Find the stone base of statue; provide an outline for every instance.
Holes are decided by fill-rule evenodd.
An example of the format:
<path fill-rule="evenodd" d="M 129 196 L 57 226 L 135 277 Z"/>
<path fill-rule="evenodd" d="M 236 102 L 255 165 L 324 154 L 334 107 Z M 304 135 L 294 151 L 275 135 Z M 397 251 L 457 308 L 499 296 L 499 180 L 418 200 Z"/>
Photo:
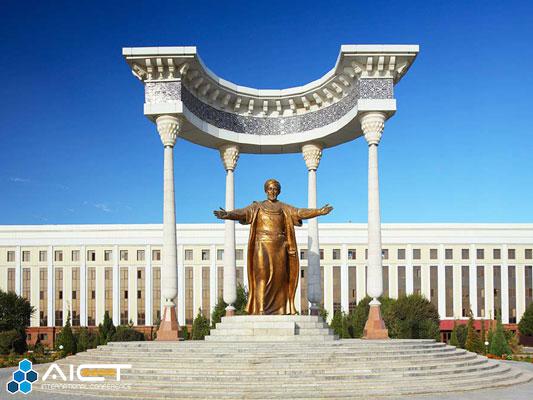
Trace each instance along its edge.
<path fill-rule="evenodd" d="M 175 306 L 164 305 L 163 310 L 163 316 L 161 320 L 159 328 L 157 332 L 157 341 L 179 341 L 179 325 L 176 317 Z"/>
<path fill-rule="evenodd" d="M 333 332 L 320 316 L 300 315 L 239 315 L 241 316 L 223 317 L 221 322 L 216 325 L 216 329 L 211 330 L 210 336 L 206 337 L 206 341 L 217 342 L 226 342 L 230 341 L 249 342 L 296 341 L 304 342 L 315 341 L 324 342 L 338 339 Z"/>
<path fill-rule="evenodd" d="M 368 318 L 363 331 L 363 339 L 389 339 L 388 331 L 381 315 L 380 307 L 380 303 L 374 304 L 373 305 L 371 301 L 370 305 Z"/>

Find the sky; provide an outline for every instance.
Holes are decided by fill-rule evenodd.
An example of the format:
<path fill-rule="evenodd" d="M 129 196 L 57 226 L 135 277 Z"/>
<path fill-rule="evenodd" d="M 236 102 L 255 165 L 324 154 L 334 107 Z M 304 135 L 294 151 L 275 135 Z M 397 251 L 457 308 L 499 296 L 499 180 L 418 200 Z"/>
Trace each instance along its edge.
<path fill-rule="evenodd" d="M 279 89 L 307 84 L 333 68 L 342 44 L 420 44 L 420 53 L 408 73 L 395 88 L 398 112 L 387 122 L 379 148 L 380 187 L 382 222 L 533 222 L 533 143 L 532 114 L 533 6 L 530 1 L 358 1 L 156 1 L 3 1 L 0 10 L 0 58 L 2 69 L 0 91 L 0 225 L 31 224 L 162 223 L 163 149 L 154 124 L 143 115 L 143 85 L 131 73 L 121 54 L 121 47 L 194 45 L 207 66 L 219 76 L 240 85 L 264 89 Z M 225 175 L 218 152 L 179 139 L 174 151 L 177 223 L 215 223 L 212 210 L 224 205 Z M 322 222 L 367 222 L 367 144 L 362 138 L 324 151 L 318 174 L 318 205 L 329 203 L 335 208 Z M 269 155 L 241 155 L 235 173 L 235 196 L 236 208 L 264 198 L 263 182 L 272 176 L 282 183 L 281 200 L 299 207 L 307 206 L 307 171 L 301 154 Z"/>

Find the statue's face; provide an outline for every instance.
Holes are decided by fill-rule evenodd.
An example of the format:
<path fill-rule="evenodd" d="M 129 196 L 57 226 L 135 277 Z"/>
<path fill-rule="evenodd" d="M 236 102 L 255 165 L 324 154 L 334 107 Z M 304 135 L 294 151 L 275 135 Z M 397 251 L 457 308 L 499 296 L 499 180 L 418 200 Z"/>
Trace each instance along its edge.
<path fill-rule="evenodd" d="M 272 201 L 276 201 L 279 194 L 279 190 L 277 186 L 273 183 L 270 183 L 267 187 L 265 192 L 267 195 L 268 200 Z"/>

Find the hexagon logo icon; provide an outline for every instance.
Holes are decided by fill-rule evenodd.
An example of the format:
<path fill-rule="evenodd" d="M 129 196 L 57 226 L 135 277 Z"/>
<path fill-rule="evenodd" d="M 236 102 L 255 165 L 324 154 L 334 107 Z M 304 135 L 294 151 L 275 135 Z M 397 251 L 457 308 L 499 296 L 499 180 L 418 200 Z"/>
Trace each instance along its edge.
<path fill-rule="evenodd" d="M 31 361 L 25 359 L 19 362 L 19 368 L 13 372 L 12 379 L 6 384 L 6 388 L 9 394 L 13 394 L 17 393 L 28 394 L 32 391 L 32 383 L 38 380 L 38 373 L 34 370 L 33 370 Z"/>

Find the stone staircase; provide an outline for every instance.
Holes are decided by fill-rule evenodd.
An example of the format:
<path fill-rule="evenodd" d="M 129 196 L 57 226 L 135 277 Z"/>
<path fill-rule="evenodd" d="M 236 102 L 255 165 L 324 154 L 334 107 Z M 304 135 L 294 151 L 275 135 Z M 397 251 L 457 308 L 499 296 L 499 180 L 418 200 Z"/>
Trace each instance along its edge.
<path fill-rule="evenodd" d="M 132 364 L 132 368 L 122 370 L 120 382 L 108 377 L 105 382 L 117 386 L 104 389 L 93 383 L 84 383 L 83 390 L 75 386 L 79 381 L 67 386 L 44 387 L 41 379 L 34 384 L 34 390 L 60 393 L 92 395 L 110 398 L 114 397 L 152 399 L 187 398 L 214 398 L 218 399 L 241 398 L 252 399 L 281 398 L 345 398 L 372 399 L 393 396 L 485 389 L 526 383 L 533 379 L 533 375 L 464 350 L 430 340 L 390 340 L 368 341 L 357 339 L 337 339 L 318 317 L 293 317 L 275 318 L 270 317 L 235 317 L 224 319 L 205 341 L 165 342 L 131 342 L 113 343 L 58 361 L 62 370 L 68 371 L 69 365 L 108 363 Z M 45 372 L 44 366 L 34 366 L 40 374 Z"/>

